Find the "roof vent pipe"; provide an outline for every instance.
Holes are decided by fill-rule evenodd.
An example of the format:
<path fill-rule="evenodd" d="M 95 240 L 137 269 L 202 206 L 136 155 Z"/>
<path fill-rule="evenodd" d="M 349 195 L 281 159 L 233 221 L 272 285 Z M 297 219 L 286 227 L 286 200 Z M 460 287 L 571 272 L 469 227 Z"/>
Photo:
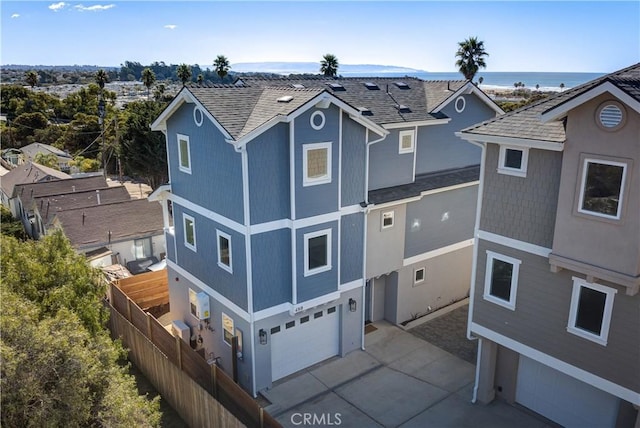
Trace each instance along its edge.
<path fill-rule="evenodd" d="M 84 211 L 82 214 L 82 224 L 84 227 L 85 223 L 85 219 L 86 215 Z"/>
<path fill-rule="evenodd" d="M 76 185 L 72 186 L 72 192 L 76 192 L 76 187 L 74 186 Z"/>
<path fill-rule="evenodd" d="M 100 205 L 101 203 L 100 194 L 100 190 L 96 189 L 96 195 L 97 201 L 97 205 Z"/>

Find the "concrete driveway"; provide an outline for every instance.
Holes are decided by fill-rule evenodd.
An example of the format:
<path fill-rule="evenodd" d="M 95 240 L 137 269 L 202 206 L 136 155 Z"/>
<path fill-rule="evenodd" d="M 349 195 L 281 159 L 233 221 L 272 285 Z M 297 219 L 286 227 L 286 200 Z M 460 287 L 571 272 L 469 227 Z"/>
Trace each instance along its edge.
<path fill-rule="evenodd" d="M 265 409 L 285 427 L 337 426 L 346 427 L 492 427 L 525 427 L 538 428 L 554 426 L 543 419 L 502 402 L 497 401 L 487 406 L 471 403 L 475 366 L 418 337 L 386 322 L 378 322 L 373 325 L 378 329 L 365 335 L 365 351 L 355 351 L 342 358 L 333 358 L 276 382 L 271 389 L 261 394 L 271 403 Z"/>

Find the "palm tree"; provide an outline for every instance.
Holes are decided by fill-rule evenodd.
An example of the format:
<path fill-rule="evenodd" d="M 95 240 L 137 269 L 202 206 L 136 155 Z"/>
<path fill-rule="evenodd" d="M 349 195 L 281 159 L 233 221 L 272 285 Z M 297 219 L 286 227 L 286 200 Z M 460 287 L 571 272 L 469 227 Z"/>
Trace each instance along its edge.
<path fill-rule="evenodd" d="M 320 63 L 320 72 L 325 76 L 330 77 L 334 77 L 337 75 L 337 71 L 339 66 L 338 60 L 336 56 L 332 54 L 325 54 L 322 59 Z"/>
<path fill-rule="evenodd" d="M 156 79 L 155 73 L 149 68 L 145 68 L 142 72 L 142 81 L 144 85 L 147 89 L 147 99 L 149 99 L 150 95 L 150 90 L 151 86 L 155 83 Z"/>
<path fill-rule="evenodd" d="M 154 92 L 154 98 L 158 101 L 162 100 L 163 97 L 166 90 L 166 88 L 165 84 L 161 83 L 159 84 L 158 84 Z"/>
<path fill-rule="evenodd" d="M 561 92 L 562 92 L 565 86 L 565 85 L 566 84 L 562 83 L 561 82 L 560 87 Z"/>
<path fill-rule="evenodd" d="M 458 43 L 459 47 L 455 55 L 458 59 L 456 65 L 467 80 L 472 80 L 480 68 L 486 68 L 484 57 L 489 55 L 484 48 L 484 42 L 479 40 L 475 37 L 471 37 L 461 42 Z"/>
<path fill-rule="evenodd" d="M 213 63 L 215 71 L 221 79 L 222 80 L 224 80 L 225 76 L 227 76 L 228 72 L 230 69 L 230 67 L 228 59 L 223 55 L 218 55 L 214 61 Z"/>
<path fill-rule="evenodd" d="M 26 73 L 26 82 L 33 88 L 38 85 L 38 74 L 34 71 L 33 70 Z"/>
<path fill-rule="evenodd" d="M 197 81 L 198 85 L 202 85 L 204 80 L 203 74 L 201 73 L 199 73 L 197 77 Z"/>
<path fill-rule="evenodd" d="M 105 85 L 108 81 L 108 76 L 106 72 L 102 69 L 99 69 L 96 73 L 95 77 L 95 81 L 98 86 L 100 87 L 101 93 L 104 88 Z"/>
<path fill-rule="evenodd" d="M 192 73 L 191 69 L 188 65 L 183 63 L 178 66 L 177 70 L 177 74 L 178 78 L 182 81 L 183 86 L 186 86 L 186 83 L 191 80 Z"/>

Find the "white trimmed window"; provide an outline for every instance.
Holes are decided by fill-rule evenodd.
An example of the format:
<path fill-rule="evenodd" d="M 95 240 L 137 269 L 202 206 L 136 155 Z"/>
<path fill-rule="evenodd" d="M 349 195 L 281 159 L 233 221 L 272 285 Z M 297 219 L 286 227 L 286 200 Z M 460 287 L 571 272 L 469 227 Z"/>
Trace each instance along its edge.
<path fill-rule="evenodd" d="M 584 279 L 573 277 L 573 286 L 570 310 L 567 331 L 571 333 L 600 344 L 606 346 L 610 324 L 614 299 L 617 290 L 613 288 L 594 283 L 588 283 Z"/>
<path fill-rule="evenodd" d="M 191 174 L 190 148 L 189 137 L 181 134 L 177 134 L 178 145 L 179 169 L 184 172 Z"/>
<path fill-rule="evenodd" d="M 325 143 L 316 143 L 303 145 L 303 186 L 308 186 L 331 183 L 331 142 Z"/>
<path fill-rule="evenodd" d="M 627 164 L 620 162 L 587 158 L 584 159 L 578 211 L 587 214 L 616 220 L 620 219 L 624 192 L 624 186 L 626 175 Z"/>
<path fill-rule="evenodd" d="M 497 172 L 503 174 L 521 177 L 526 177 L 528 158 L 528 148 L 520 148 L 504 146 L 500 146 L 499 161 Z"/>
<path fill-rule="evenodd" d="M 487 256 L 485 276 L 485 281 L 483 298 L 489 301 L 512 310 L 515 310 L 516 297 L 518 281 L 519 268 L 521 261 L 517 259 L 499 254 L 491 251 L 487 251 Z"/>
<path fill-rule="evenodd" d="M 414 130 L 399 131 L 399 154 L 413 153 L 414 149 L 415 141 L 415 134 Z"/>
<path fill-rule="evenodd" d="M 221 231 L 217 230 L 216 233 L 217 238 L 218 258 L 218 266 L 227 271 L 231 273 L 233 272 L 232 267 L 232 255 L 231 236 Z"/>
<path fill-rule="evenodd" d="M 414 285 L 417 285 L 424 282 L 426 273 L 425 267 L 421 267 L 414 270 Z"/>
<path fill-rule="evenodd" d="M 331 270 L 331 229 L 327 229 L 304 234 L 304 277 Z"/>
<path fill-rule="evenodd" d="M 147 258 L 152 256 L 152 243 L 151 238 L 144 238 L 140 239 L 134 240 L 134 257 L 137 259 L 142 259 Z"/>
<path fill-rule="evenodd" d="M 381 229 L 385 229 L 392 228 L 394 225 L 394 211 L 389 211 L 385 212 L 381 212 Z"/>
<path fill-rule="evenodd" d="M 233 319 L 224 313 L 222 313 L 223 338 L 224 342 L 231 346 L 232 342 L 232 339 L 234 335 L 234 323 Z"/>
<path fill-rule="evenodd" d="M 197 251 L 196 244 L 196 240 L 195 219 L 187 214 L 183 214 L 183 223 L 184 241 L 184 245 L 188 248 L 194 251 Z"/>

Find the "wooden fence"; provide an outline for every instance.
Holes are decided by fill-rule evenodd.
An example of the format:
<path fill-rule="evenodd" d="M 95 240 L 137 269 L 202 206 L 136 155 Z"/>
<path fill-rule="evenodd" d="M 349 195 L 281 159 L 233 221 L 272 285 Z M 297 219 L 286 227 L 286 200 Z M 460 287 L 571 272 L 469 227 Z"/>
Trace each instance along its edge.
<path fill-rule="evenodd" d="M 116 280 L 116 285 L 132 300 L 140 307 L 145 310 L 154 307 L 169 304 L 168 278 L 166 269 L 154 272 L 148 272 Z"/>
<path fill-rule="evenodd" d="M 109 306 L 111 310 L 110 327 L 113 336 L 122 340 L 125 347 L 130 350 L 130 358 L 158 390 L 161 394 L 191 427 L 228 427 L 233 428 L 243 426 L 265 428 L 282 426 L 223 371 L 214 364 L 210 364 L 179 338 L 172 335 L 152 316 L 141 309 L 117 287 L 112 285 Z"/>

